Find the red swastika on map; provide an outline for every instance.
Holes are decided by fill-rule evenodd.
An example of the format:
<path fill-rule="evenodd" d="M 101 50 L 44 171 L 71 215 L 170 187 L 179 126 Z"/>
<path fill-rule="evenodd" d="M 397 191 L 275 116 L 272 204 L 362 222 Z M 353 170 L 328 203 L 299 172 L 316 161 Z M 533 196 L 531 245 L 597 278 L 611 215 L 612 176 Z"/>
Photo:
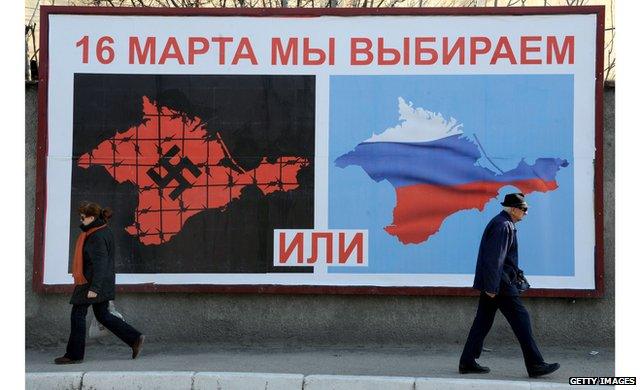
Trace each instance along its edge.
<path fill-rule="evenodd" d="M 179 232 L 188 218 L 204 210 L 224 208 L 232 201 L 240 197 L 242 189 L 248 185 L 255 185 L 266 195 L 279 191 L 288 191 L 298 188 L 297 172 L 310 163 L 307 159 L 299 157 L 278 157 L 274 163 L 269 163 L 265 157 L 255 169 L 245 171 L 233 159 L 218 132 L 212 137 L 211 132 L 204 129 L 201 119 L 197 117 L 191 118 L 181 112 L 153 104 L 147 97 L 143 97 L 143 123 L 102 142 L 92 151 L 81 156 L 78 161 L 78 167 L 103 166 L 118 183 L 131 182 L 138 186 L 138 203 L 135 213 L 135 223 L 125 228 L 128 233 L 139 238 L 144 245 L 165 243 Z"/>

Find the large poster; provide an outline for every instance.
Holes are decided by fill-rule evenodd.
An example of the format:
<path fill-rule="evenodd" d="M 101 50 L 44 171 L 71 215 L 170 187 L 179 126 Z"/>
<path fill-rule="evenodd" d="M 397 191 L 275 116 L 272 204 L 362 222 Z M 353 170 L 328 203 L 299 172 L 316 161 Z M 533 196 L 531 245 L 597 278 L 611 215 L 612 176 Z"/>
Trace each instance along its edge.
<path fill-rule="evenodd" d="M 602 247 L 600 72 L 602 7 L 537 9 L 511 16 L 506 8 L 466 16 L 463 10 L 407 10 L 372 16 L 365 11 L 274 11 L 268 14 L 208 10 L 176 15 L 168 11 L 133 11 L 128 15 L 116 15 L 102 8 L 42 8 L 47 22 L 43 42 L 46 77 L 41 98 L 41 140 L 39 200 L 42 225 L 36 230 L 36 285 L 44 290 L 71 285 L 70 264 L 78 228 L 77 203 L 88 199 L 115 210 L 110 225 L 116 239 L 117 284 L 134 290 L 179 291 L 357 292 L 431 294 L 469 294 L 479 244 L 485 224 L 501 210 L 500 202 L 508 192 L 524 192 L 530 209 L 526 219 L 518 224 L 520 263 L 534 288 L 531 295 L 601 295 Z"/>
<path fill-rule="evenodd" d="M 168 75 L 76 74 L 74 81 L 74 141 L 71 186 L 71 206 L 88 198 L 115 211 L 111 225 L 116 238 L 118 273 L 182 273 L 186 274 L 287 272 L 288 267 L 273 267 L 271 234 L 275 228 L 313 228 L 314 80 L 308 76 L 256 76 L 212 75 L 184 76 Z M 71 207 L 69 238 L 77 234 L 77 211 Z M 74 242 L 70 241 L 69 254 L 73 255 Z"/>

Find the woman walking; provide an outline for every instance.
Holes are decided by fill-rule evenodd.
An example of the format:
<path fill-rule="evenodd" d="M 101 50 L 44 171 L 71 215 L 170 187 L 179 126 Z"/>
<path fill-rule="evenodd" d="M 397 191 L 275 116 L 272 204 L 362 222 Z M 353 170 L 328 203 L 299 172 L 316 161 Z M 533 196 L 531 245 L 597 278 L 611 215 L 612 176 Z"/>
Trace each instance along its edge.
<path fill-rule="evenodd" d="M 86 318 L 88 307 L 92 306 L 95 317 L 98 321 L 124 342 L 132 348 L 132 359 L 136 358 L 140 352 L 145 337 L 130 325 L 108 311 L 109 301 L 114 299 L 115 293 L 115 270 L 114 259 L 115 251 L 113 234 L 107 224 L 112 214 L 110 209 L 91 202 L 82 202 L 78 209 L 81 223 L 80 228 L 82 230 L 76 242 L 72 268 L 75 287 L 70 302 L 73 306 L 71 313 L 71 330 L 65 355 L 54 360 L 55 364 L 69 364 L 82 362 L 84 356 L 86 332 Z"/>

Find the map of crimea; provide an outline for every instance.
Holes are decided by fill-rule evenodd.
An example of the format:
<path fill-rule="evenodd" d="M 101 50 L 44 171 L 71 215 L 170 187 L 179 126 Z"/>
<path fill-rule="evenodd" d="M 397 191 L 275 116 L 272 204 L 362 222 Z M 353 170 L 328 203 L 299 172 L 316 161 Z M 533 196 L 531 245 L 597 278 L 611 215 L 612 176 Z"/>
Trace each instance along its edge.
<path fill-rule="evenodd" d="M 497 168 L 499 173 L 478 164 L 482 156 L 479 146 L 465 136 L 455 118 L 445 119 L 441 114 L 414 107 L 399 96 L 398 107 L 401 123 L 360 143 L 351 151 L 335 159 L 336 167 L 345 168 L 351 165 L 361 167 L 374 182 L 386 180 L 395 188 L 396 200 L 392 223 L 384 228 L 387 233 L 396 237 L 403 244 L 417 244 L 425 241 L 438 232 L 446 218 L 460 211 L 472 209 L 483 210 L 487 203 L 499 196 L 499 190 L 505 186 L 514 186 L 526 195 L 533 192 L 543 193 L 557 189 L 556 173 L 563 167 L 569 166 L 567 160 L 556 158 L 537 158 L 534 164 L 527 164 L 523 158 L 515 168 L 504 172 Z"/>
<path fill-rule="evenodd" d="M 256 168 L 247 171 L 236 163 L 218 132 L 209 125 L 206 131 L 200 117 L 190 117 L 185 113 L 155 104 L 146 96 L 142 98 L 143 110 L 143 122 L 100 143 L 95 149 L 79 157 L 78 167 L 102 166 L 118 183 L 131 182 L 138 187 L 138 199 L 134 223 L 124 229 L 131 235 L 136 237 L 145 245 L 165 243 L 181 230 L 187 220 L 198 213 L 208 209 L 223 209 L 231 202 L 241 197 L 243 187 L 254 185 L 265 195 L 280 191 L 290 191 L 298 188 L 297 174 L 299 170 L 309 164 L 308 159 L 294 156 L 281 156 L 270 162 L 264 157 Z"/>

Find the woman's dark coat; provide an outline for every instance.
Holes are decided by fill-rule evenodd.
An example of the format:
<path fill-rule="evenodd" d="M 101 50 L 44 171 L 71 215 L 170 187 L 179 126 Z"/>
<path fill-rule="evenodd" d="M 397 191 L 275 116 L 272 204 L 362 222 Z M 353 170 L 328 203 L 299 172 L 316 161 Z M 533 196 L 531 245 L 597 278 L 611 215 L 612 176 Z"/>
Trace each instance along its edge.
<path fill-rule="evenodd" d="M 83 273 L 88 283 L 76 286 L 72 295 L 70 302 L 72 304 L 91 304 L 115 299 L 115 265 L 114 260 L 115 254 L 114 239 L 113 234 L 109 227 L 105 226 L 89 235 L 84 242 L 83 251 Z M 97 219 L 87 226 L 83 225 L 79 227 L 84 231 L 100 226 L 105 225 L 105 221 L 101 219 Z M 90 299 L 86 297 L 89 290 L 97 293 L 97 297 Z"/>

